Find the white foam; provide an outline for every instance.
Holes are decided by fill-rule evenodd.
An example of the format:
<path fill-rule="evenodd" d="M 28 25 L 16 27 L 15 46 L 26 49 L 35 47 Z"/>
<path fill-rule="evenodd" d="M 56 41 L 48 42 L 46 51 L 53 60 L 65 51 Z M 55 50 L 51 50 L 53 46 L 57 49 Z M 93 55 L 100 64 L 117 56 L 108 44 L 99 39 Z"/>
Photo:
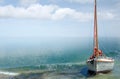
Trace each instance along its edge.
<path fill-rule="evenodd" d="M 4 71 L 0 71 L 0 74 L 6 75 L 13 76 L 19 75 L 19 73 L 9 72 Z"/>

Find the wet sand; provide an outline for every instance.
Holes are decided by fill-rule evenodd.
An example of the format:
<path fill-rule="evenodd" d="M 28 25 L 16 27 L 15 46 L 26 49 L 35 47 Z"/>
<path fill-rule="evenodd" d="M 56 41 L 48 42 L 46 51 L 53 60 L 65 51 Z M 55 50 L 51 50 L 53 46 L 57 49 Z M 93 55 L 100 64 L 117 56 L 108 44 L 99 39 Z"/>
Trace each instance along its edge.
<path fill-rule="evenodd" d="M 49 72 L 47 73 L 32 73 L 26 74 L 22 74 L 13 78 L 14 79 L 84 79 L 86 78 L 82 76 L 82 75 L 74 73 L 62 73 L 50 72 L 52 73 Z"/>
<path fill-rule="evenodd" d="M 13 76 L 8 75 L 0 74 L 0 79 L 14 79 Z"/>

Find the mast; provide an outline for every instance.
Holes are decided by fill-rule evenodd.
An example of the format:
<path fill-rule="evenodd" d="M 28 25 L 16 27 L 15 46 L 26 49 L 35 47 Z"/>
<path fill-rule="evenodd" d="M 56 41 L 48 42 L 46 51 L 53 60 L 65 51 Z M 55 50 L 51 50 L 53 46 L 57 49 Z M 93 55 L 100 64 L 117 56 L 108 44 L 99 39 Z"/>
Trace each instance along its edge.
<path fill-rule="evenodd" d="M 92 59 L 96 57 L 101 56 L 103 55 L 102 50 L 99 49 L 98 44 L 98 32 L 97 19 L 97 0 L 94 0 L 94 48 L 93 55 L 89 58 Z"/>
<path fill-rule="evenodd" d="M 94 0 L 95 1 L 94 6 L 94 55 L 97 56 L 98 56 L 98 48 L 99 50 L 98 45 L 98 33 L 97 20 L 97 2 L 98 1 Z"/>

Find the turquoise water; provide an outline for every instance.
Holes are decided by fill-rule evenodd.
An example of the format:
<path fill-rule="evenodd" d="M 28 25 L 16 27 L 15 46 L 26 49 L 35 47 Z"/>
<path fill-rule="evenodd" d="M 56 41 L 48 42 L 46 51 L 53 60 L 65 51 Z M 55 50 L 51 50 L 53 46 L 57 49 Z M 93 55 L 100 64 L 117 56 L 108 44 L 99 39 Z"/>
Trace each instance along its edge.
<path fill-rule="evenodd" d="M 120 67 L 119 59 L 120 57 L 120 43 L 119 38 L 100 38 L 99 41 L 99 48 L 101 48 L 106 55 L 114 58 L 115 60 L 115 67 L 113 71 L 111 73 L 107 74 L 100 74 L 93 77 L 88 77 L 88 74 L 86 74 L 86 61 L 88 57 L 92 54 L 93 48 L 93 42 L 92 38 L 74 38 L 76 37 L 72 38 L 29 38 L 30 39 L 22 38 L 2 38 L 0 43 L 0 69 L 2 70 L 14 72 L 32 72 L 30 71 L 38 72 L 48 71 L 53 71 L 52 73 L 50 72 L 48 75 L 48 72 L 44 79 L 83 79 L 87 78 L 94 79 L 115 79 L 113 78 L 119 79 Z M 45 72 L 44 75 L 46 74 Z M 59 75 L 58 73 L 59 71 Z M 63 73 L 64 71 L 64 75 Z"/>

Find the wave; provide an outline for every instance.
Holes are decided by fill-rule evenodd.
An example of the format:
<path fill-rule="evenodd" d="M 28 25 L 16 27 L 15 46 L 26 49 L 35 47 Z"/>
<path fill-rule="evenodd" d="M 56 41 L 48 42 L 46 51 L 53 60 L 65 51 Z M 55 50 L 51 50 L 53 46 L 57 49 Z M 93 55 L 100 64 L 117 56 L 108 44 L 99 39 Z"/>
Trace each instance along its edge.
<path fill-rule="evenodd" d="M 75 72 L 80 70 L 84 65 L 85 67 L 86 62 L 84 60 L 83 62 L 75 63 L 64 63 L 50 64 L 44 64 L 32 66 L 26 66 L 22 67 L 12 68 L 5 69 L 6 71 L 10 71 L 11 72 L 11 71 L 15 72 L 13 71 L 18 72 L 24 72 L 22 73 L 27 72 L 34 72 L 38 71 L 42 72 L 47 71 L 61 71 L 59 72 L 64 71 L 71 71 L 69 72 L 74 71 L 75 71 Z M 15 74 L 16 76 L 18 73 L 8 73 L 13 75 Z"/>
<path fill-rule="evenodd" d="M 20 74 L 18 73 L 10 72 L 4 71 L 0 71 L 0 74 L 12 76 L 16 76 Z"/>
<path fill-rule="evenodd" d="M 58 69 L 62 70 L 64 70 L 68 69 L 66 70 L 71 69 L 77 69 L 84 65 L 85 65 L 85 60 L 84 62 L 74 63 L 64 63 L 50 64 L 45 64 L 35 66 L 41 68 L 39 69 L 52 70 L 60 70 Z"/>

